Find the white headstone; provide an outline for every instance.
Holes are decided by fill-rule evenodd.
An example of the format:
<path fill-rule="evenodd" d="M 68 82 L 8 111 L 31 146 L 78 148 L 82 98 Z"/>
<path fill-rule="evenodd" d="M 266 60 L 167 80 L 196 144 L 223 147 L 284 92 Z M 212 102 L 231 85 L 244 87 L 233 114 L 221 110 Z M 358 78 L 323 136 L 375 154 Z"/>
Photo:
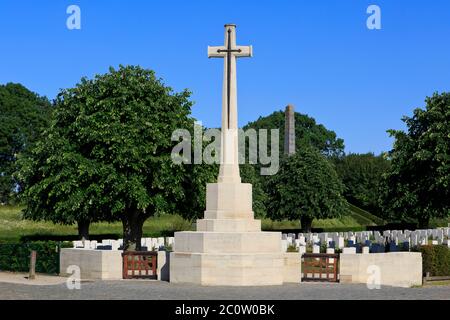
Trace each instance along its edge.
<path fill-rule="evenodd" d="M 299 240 L 298 238 L 300 245 L 306 246 L 306 238 L 303 236 L 299 236 Z"/>
<path fill-rule="evenodd" d="M 97 242 L 96 240 L 92 240 L 91 242 L 90 240 L 90 249 L 96 249 L 97 247 Z"/>
<path fill-rule="evenodd" d="M 304 254 L 305 252 L 306 254 L 306 246 L 301 246 L 300 245 L 299 250 L 300 255 Z"/>
<path fill-rule="evenodd" d="M 281 248 L 282 252 L 286 252 L 288 248 L 288 243 L 286 239 L 282 239 L 281 242 Z"/>
<path fill-rule="evenodd" d="M 118 250 L 120 246 L 120 245 L 119 241 L 115 240 L 112 240 L 111 243 L 112 250 Z"/>
<path fill-rule="evenodd" d="M 83 241 L 73 241 L 73 248 L 83 248 Z"/>

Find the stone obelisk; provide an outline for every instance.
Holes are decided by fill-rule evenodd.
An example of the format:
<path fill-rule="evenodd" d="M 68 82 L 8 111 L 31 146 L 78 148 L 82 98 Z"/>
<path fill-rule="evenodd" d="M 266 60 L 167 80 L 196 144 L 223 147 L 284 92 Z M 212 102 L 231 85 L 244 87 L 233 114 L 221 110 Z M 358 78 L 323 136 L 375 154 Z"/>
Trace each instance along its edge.
<path fill-rule="evenodd" d="M 294 108 L 292 105 L 288 105 L 285 110 L 285 122 L 284 143 L 284 153 L 288 155 L 291 155 L 295 153 L 295 115 Z"/>
<path fill-rule="evenodd" d="M 170 281 L 177 283 L 192 283 L 204 285 L 230 285 L 235 286 L 258 285 L 275 285 L 283 283 L 283 257 L 281 249 L 281 232 L 261 232 L 261 220 L 255 220 L 252 208 L 252 184 L 241 183 L 238 160 L 237 100 L 236 65 L 237 57 L 252 57 L 252 46 L 236 46 L 236 26 L 228 23 L 225 27 L 225 41 L 224 46 L 208 47 L 208 58 L 224 58 L 224 75 L 223 79 L 221 155 L 220 170 L 217 183 L 207 184 L 206 207 L 203 219 L 197 220 L 197 231 L 191 232 L 175 232 L 174 249 L 170 257 Z"/>

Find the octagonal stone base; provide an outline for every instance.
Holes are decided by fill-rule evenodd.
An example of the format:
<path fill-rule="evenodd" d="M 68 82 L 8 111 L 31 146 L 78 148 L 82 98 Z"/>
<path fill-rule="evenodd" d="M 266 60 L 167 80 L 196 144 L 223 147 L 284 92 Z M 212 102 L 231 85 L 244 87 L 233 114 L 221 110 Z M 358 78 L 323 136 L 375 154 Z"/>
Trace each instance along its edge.
<path fill-rule="evenodd" d="M 176 283 L 188 283 L 202 285 L 238 286 L 279 285 L 283 284 L 283 271 L 284 261 L 282 250 L 280 232 L 261 232 L 261 220 L 255 220 L 252 208 L 252 184 L 228 183 L 207 184 L 206 209 L 203 219 L 197 220 L 197 232 L 175 232 L 174 249 L 170 257 L 170 281 Z"/>
<path fill-rule="evenodd" d="M 171 252 L 170 262 L 170 281 L 174 283 L 188 283 L 209 286 L 250 286 L 273 285 L 281 285 L 283 282 L 283 257 L 282 253 L 256 254 L 236 254 L 190 253 Z"/>

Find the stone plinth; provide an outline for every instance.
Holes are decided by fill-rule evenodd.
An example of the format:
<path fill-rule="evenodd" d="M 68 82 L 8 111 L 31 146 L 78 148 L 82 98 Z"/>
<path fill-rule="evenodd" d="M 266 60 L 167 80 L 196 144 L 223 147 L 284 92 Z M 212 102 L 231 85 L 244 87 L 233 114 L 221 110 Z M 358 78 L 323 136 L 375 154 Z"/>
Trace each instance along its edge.
<path fill-rule="evenodd" d="M 284 263 L 281 247 L 281 233 L 261 232 L 261 222 L 254 219 L 252 207 L 252 184 L 241 183 L 239 172 L 238 153 L 236 63 L 237 58 L 252 56 L 252 46 L 236 46 L 235 24 L 226 24 L 225 29 L 225 41 L 224 46 L 208 47 L 208 58 L 224 58 L 224 74 L 222 90 L 222 119 L 220 167 L 217 183 L 207 185 L 206 208 L 203 219 L 197 220 L 197 232 L 175 232 L 175 245 L 170 257 L 170 281 L 177 283 L 181 282 L 205 285 L 230 285 L 234 286 L 257 285 L 280 285 L 283 281 L 283 274 L 282 270 Z"/>
<path fill-rule="evenodd" d="M 248 286 L 257 285 L 279 285 L 283 283 L 283 274 L 284 258 L 281 248 L 281 232 L 261 232 L 261 221 L 253 219 L 252 202 L 252 189 L 250 184 L 218 183 L 220 184 L 207 184 L 207 201 L 205 215 L 205 219 L 197 220 L 197 232 L 175 232 L 174 250 L 171 254 L 170 261 L 170 281 L 176 283 L 192 283 L 202 285 Z"/>
<path fill-rule="evenodd" d="M 170 275 L 170 281 L 176 283 L 190 283 L 202 285 L 235 286 L 281 285 L 283 281 L 283 273 L 279 270 L 282 270 L 284 261 L 281 253 L 252 253 L 248 254 L 236 253 L 193 253 L 171 252 Z"/>

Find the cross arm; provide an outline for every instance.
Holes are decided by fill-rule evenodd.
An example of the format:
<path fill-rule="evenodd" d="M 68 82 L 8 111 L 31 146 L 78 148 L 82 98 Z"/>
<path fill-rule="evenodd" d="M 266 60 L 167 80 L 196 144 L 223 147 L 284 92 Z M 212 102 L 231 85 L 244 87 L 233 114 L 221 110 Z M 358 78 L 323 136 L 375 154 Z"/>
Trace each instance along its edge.
<path fill-rule="evenodd" d="M 227 48 L 224 46 L 208 46 L 208 57 L 211 58 L 222 58 L 226 56 L 227 52 Z M 236 57 L 252 57 L 253 53 L 252 46 L 237 46 L 233 48 L 232 49 L 232 54 Z"/>
<path fill-rule="evenodd" d="M 253 51 L 252 46 L 236 46 L 236 49 L 241 51 L 235 52 L 234 51 L 234 55 L 237 57 L 252 57 L 253 55 Z"/>
<path fill-rule="evenodd" d="M 208 46 L 208 51 L 207 49 L 208 54 L 208 58 L 222 58 L 226 56 L 226 53 L 224 52 L 220 52 L 220 50 L 226 50 L 226 47 L 222 46 Z"/>

